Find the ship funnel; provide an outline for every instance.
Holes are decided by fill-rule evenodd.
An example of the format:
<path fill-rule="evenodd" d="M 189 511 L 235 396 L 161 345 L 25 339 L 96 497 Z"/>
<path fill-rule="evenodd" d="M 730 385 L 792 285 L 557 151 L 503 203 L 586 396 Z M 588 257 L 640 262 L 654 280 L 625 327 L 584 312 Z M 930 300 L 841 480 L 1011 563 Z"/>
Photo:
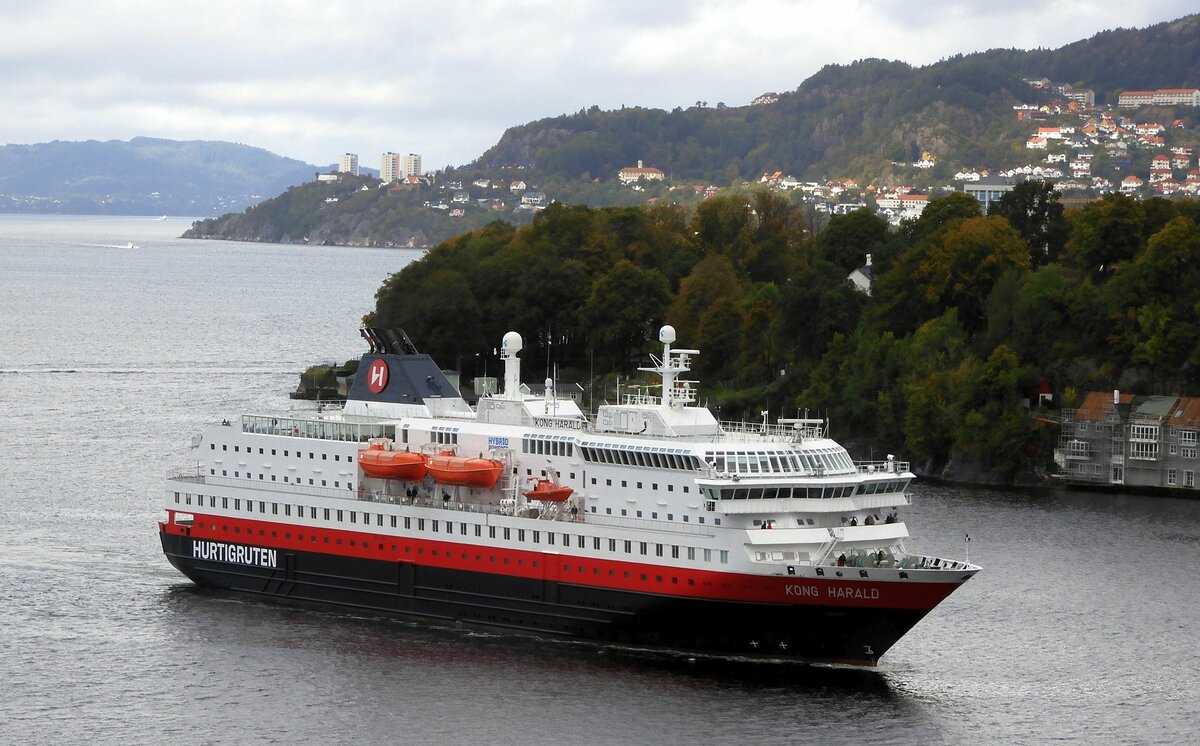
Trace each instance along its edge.
<path fill-rule="evenodd" d="M 520 361 L 516 354 L 522 349 L 523 341 L 519 332 L 511 331 L 503 335 L 501 347 L 501 355 L 504 365 L 504 396 L 508 399 L 521 399 L 522 395 L 520 391 Z"/>

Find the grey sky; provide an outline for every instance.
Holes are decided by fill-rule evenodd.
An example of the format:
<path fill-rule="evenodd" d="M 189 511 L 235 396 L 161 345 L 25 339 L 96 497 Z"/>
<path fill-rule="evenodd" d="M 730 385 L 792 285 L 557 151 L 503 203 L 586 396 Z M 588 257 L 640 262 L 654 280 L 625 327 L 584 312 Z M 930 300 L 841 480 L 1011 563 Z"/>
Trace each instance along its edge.
<path fill-rule="evenodd" d="M 922 65 L 950 55 L 997 47 L 1057 47 L 1107 28 L 1145 26 L 1197 11 L 1195 0 L 1007 0 L 1000 2 L 933 0 L 728 0 L 688 2 L 644 0 L 447 0 L 419 3 L 397 0 L 374 2 L 211 0 L 200 2 L 48 0 L 36 3 L 0 0 L 0 94 L 0 143 L 148 137 L 237 141 L 318 164 L 333 163 L 341 152 L 358 152 L 362 164 L 376 167 L 383 151 L 420 152 L 427 168 L 468 163 L 497 141 L 507 127 L 596 105 L 606 109 L 637 105 L 668 109 L 701 100 L 741 106 L 763 91 L 790 91 L 825 64 L 878 56 Z"/>

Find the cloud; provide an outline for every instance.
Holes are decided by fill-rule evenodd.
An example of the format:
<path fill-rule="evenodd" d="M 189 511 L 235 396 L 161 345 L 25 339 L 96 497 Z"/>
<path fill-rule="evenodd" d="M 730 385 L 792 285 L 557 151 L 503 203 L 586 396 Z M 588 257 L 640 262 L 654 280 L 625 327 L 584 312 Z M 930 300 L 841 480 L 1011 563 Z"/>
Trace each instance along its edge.
<path fill-rule="evenodd" d="M 0 91 L 6 104 L 0 116 L 0 141 L 24 143 L 63 139 L 126 139 L 139 135 L 185 139 L 223 139 L 246 143 L 322 165 L 334 162 L 341 151 L 359 152 L 362 163 L 373 166 L 383 151 L 420 152 L 429 167 L 469 162 L 497 141 L 507 127 L 597 104 L 603 108 L 637 105 L 670 109 L 700 100 L 740 105 L 766 90 L 792 90 L 823 65 L 879 56 L 924 65 L 946 56 L 997 47 L 1056 47 L 1114 26 L 1145 26 L 1192 12 L 1191 2 L 1165 0 L 1125 3 L 1112 0 L 1016 0 L 1006 3 L 839 0 L 757 0 L 749 2 L 488 0 L 416 4 L 388 2 L 333 3 L 310 0 L 266 4 L 213 0 L 203 3 L 59 0 L 7 8 L 0 22 Z"/>

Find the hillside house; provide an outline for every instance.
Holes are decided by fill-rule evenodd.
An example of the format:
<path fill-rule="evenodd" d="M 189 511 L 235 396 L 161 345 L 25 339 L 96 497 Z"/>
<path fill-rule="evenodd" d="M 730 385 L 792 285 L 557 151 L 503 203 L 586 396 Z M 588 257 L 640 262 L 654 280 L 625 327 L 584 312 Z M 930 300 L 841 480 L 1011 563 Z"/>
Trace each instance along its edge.
<path fill-rule="evenodd" d="M 1078 88 L 1074 88 L 1068 84 L 1063 86 L 1062 93 L 1065 98 L 1081 107 L 1088 108 L 1094 107 L 1095 103 L 1095 94 L 1093 89 L 1088 88 L 1084 89 Z"/>
<path fill-rule="evenodd" d="M 1200 107 L 1200 89 L 1187 88 L 1179 89 L 1160 89 L 1153 91 L 1126 91 L 1119 94 L 1118 103 L 1119 108 L 1135 108 L 1148 105 L 1167 106 L 1183 106 Z"/>
<path fill-rule="evenodd" d="M 928 195 L 922 194 L 901 194 L 899 200 L 901 213 L 900 214 L 902 218 L 916 218 L 920 216 L 927 205 L 929 199 Z"/>
<path fill-rule="evenodd" d="M 644 179 L 648 181 L 663 181 L 665 177 L 664 172 L 657 168 L 644 166 L 643 161 L 639 159 L 636 167 L 626 167 L 619 170 L 618 175 L 619 181 L 623 184 L 632 184 Z"/>
<path fill-rule="evenodd" d="M 871 292 L 871 284 L 873 280 L 872 255 L 867 253 L 865 259 L 865 264 L 851 272 L 847 279 L 860 291 L 870 296 Z"/>
<path fill-rule="evenodd" d="M 994 176 L 986 178 L 982 178 L 976 183 L 964 183 L 963 191 L 969 195 L 974 197 L 979 201 L 983 214 L 987 214 L 990 204 L 1001 199 L 1004 194 L 1010 191 L 1024 181 L 1023 177 L 1015 178 L 999 176 Z"/>

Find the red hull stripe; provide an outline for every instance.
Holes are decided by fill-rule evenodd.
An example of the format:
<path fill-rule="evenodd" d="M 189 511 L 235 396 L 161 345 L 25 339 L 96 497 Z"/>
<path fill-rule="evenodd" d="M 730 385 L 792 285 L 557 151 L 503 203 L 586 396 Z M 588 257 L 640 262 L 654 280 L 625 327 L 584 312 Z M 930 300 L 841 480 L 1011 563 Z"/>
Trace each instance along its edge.
<path fill-rule="evenodd" d="M 557 582 L 588 587 L 725 601 L 896 609 L 930 610 L 958 587 L 959 583 L 942 583 L 752 575 L 665 566 L 572 555 L 573 548 L 555 547 L 539 551 L 406 537 L 191 513 L 195 518 L 191 528 L 175 524 L 172 509 L 168 523 L 160 524 L 164 532 L 223 542 L 393 562 L 410 562 L 420 565 Z"/>

